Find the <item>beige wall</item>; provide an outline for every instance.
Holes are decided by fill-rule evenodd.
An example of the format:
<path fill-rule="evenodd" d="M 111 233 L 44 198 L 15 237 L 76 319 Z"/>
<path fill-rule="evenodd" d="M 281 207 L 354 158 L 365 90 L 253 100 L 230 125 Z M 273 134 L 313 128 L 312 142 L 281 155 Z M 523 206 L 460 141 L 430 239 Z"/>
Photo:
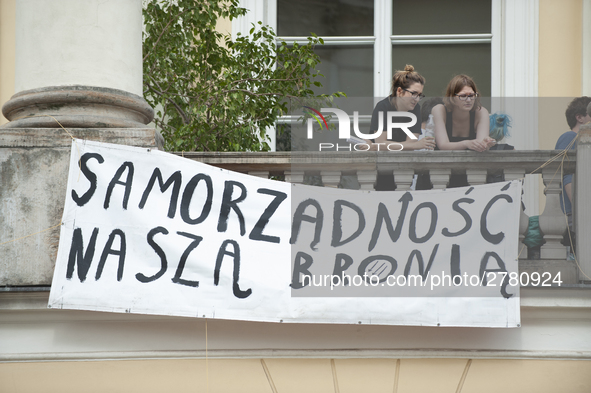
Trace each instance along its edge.
<path fill-rule="evenodd" d="M 216 25 L 216 30 L 224 34 L 232 34 L 232 22 L 227 18 L 219 18 Z"/>
<path fill-rule="evenodd" d="M 564 114 L 566 107 L 572 98 L 582 95 L 583 75 L 583 0 L 539 0 L 539 51 L 538 74 L 538 94 L 540 98 L 538 102 L 538 127 L 539 149 L 545 150 L 554 149 L 557 140 L 561 134 L 569 130 Z M 544 211 L 545 205 L 544 187 L 540 187 L 540 203 L 539 210 L 540 214 Z"/>
<path fill-rule="evenodd" d="M 0 0 L 0 107 L 13 95 L 14 91 L 15 53 L 15 0 Z M 0 114 L 0 126 L 8 121 Z"/>
<path fill-rule="evenodd" d="M 587 21 L 583 25 L 583 38 L 582 42 L 583 50 L 583 95 L 591 96 L 591 0 L 583 0 L 583 21 Z"/>
<path fill-rule="evenodd" d="M 541 98 L 539 102 L 539 141 L 540 149 L 553 149 L 557 138 L 564 132 L 569 130 L 564 116 L 564 112 L 569 101 L 574 97 L 582 95 L 582 50 L 583 16 L 583 0 L 540 0 L 539 21 L 539 97 L 567 97 L 562 99 Z"/>
<path fill-rule="evenodd" d="M 198 392 L 289 393 L 304 392 L 327 393 L 387 392 L 408 393 L 419 392 L 466 393 L 518 393 L 525 392 L 548 393 L 578 393 L 591 391 L 591 361 L 538 360 L 432 359 L 275 359 L 266 359 L 163 360 L 95 361 L 74 362 L 0 363 L 0 392 L 143 392 Z"/>
<path fill-rule="evenodd" d="M 539 97 L 563 97 L 580 96 L 582 91 L 582 50 L 583 0 L 540 0 L 539 23 Z"/>

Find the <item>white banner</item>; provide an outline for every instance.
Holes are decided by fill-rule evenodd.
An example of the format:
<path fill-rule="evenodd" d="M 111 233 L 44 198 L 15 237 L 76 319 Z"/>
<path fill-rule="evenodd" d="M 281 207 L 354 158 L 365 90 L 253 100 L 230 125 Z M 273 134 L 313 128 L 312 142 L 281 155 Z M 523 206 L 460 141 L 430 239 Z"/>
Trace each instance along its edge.
<path fill-rule="evenodd" d="M 217 168 L 155 150 L 77 140 L 73 144 L 59 248 L 48 307 L 61 308 L 276 322 L 355 323 L 405 325 L 515 327 L 520 325 L 517 259 L 521 183 L 517 181 L 437 191 L 399 192 L 358 191 L 298 185 L 254 177 Z"/>

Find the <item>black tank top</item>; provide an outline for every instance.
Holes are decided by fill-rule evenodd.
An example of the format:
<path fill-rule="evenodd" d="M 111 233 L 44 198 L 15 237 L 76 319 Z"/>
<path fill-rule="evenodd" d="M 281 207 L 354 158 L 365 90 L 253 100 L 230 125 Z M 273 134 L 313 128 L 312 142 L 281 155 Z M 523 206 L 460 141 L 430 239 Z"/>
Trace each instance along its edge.
<path fill-rule="evenodd" d="M 472 140 L 476 139 L 475 120 L 475 111 L 470 111 L 470 125 L 469 136 L 467 137 L 452 136 L 453 132 L 453 125 L 452 112 L 446 111 L 446 129 L 448 136 L 449 142 L 459 142 L 465 140 Z"/>
<path fill-rule="evenodd" d="M 448 136 L 449 142 L 459 142 L 465 140 L 472 140 L 476 139 L 475 120 L 475 112 L 470 110 L 470 125 L 469 136 L 467 137 L 452 136 L 453 132 L 453 127 L 452 112 L 446 112 L 446 129 Z M 467 175 L 465 174 L 458 174 L 454 175 L 451 175 L 448 186 L 448 188 L 451 188 L 468 186 Z"/>

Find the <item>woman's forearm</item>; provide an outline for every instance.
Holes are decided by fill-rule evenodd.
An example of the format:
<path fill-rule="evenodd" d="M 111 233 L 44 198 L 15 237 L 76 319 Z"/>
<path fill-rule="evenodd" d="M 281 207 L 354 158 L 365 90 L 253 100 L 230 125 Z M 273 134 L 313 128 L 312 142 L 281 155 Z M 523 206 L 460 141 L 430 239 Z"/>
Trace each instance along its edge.
<path fill-rule="evenodd" d="M 438 143 L 437 146 L 440 150 L 464 150 L 468 149 L 468 147 L 466 143 L 466 141 L 452 142 L 447 141 L 447 142 Z"/>

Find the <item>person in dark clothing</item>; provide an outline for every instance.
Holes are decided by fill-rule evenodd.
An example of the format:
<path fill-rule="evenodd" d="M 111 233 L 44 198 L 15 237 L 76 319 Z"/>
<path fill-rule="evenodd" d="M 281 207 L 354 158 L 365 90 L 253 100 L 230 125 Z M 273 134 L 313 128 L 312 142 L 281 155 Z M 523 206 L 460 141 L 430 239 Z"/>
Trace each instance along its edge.
<path fill-rule="evenodd" d="M 414 70 L 413 65 L 406 65 L 405 69 L 394 74 L 392 81 L 392 87 L 390 96 L 380 101 L 373 110 L 370 128 L 370 134 L 380 130 L 384 131 L 374 139 L 371 150 L 377 150 L 377 144 L 383 143 L 387 145 L 390 142 L 395 142 L 405 150 L 431 149 L 435 147 L 435 142 L 434 138 L 413 139 L 400 128 L 394 128 L 390 139 L 389 140 L 385 131 L 388 123 L 388 112 L 410 112 L 416 116 L 417 122 L 412 126 L 407 128 L 417 138 L 421 135 L 420 110 L 419 100 L 424 96 L 422 93 L 424 87 L 425 81 L 424 77 Z M 399 118 L 394 117 L 392 121 L 400 123 L 408 123 L 408 118 Z"/>
<path fill-rule="evenodd" d="M 570 130 L 561 135 L 555 145 L 555 149 L 560 150 L 568 149 L 573 150 L 577 147 L 574 141 L 577 136 L 580 126 L 591 121 L 591 115 L 587 109 L 591 109 L 591 98 L 584 96 L 576 98 L 570 102 L 565 113 L 566 119 Z M 571 210 L 572 212 L 571 202 L 573 198 L 572 187 L 573 174 L 566 174 L 563 179 L 563 196 L 566 196 L 561 202 L 561 206 L 563 210 L 569 217 L 569 225 L 572 226 L 572 221 Z"/>
<path fill-rule="evenodd" d="M 393 150 L 409 150 L 434 149 L 435 141 L 433 137 L 418 139 L 421 134 L 421 118 L 419 100 L 424 97 L 422 93 L 425 83 L 425 78 L 415 71 L 413 65 L 406 65 L 405 70 L 397 71 L 393 76 L 390 96 L 378 102 L 373 111 L 370 127 L 370 134 L 382 131 L 374 140 L 366 140 L 373 150 L 389 150 L 389 147 L 383 149 L 383 146 L 397 146 Z M 416 137 L 412 138 L 400 128 L 393 129 L 390 139 L 385 131 L 388 123 L 388 112 L 410 112 L 416 117 L 416 123 L 407 129 Z M 386 173 L 378 173 L 376 185 L 376 190 L 392 190 L 396 188 L 392 174 Z M 409 118 L 393 117 L 391 121 L 399 123 L 407 123 Z"/>
<path fill-rule="evenodd" d="M 573 99 L 568 106 L 565 113 L 566 119 L 570 130 L 562 134 L 557 141 L 555 147 L 556 150 L 576 150 L 576 140 L 580 127 L 585 124 L 591 122 L 591 98 L 586 96 Z M 573 182 L 573 174 L 569 173 L 563 177 L 563 189 L 560 204 L 563 211 L 567 216 L 568 227 L 563 236 L 563 244 L 570 247 L 571 243 L 576 248 L 576 238 L 573 225 L 572 208 L 573 196 L 572 180 Z"/>

